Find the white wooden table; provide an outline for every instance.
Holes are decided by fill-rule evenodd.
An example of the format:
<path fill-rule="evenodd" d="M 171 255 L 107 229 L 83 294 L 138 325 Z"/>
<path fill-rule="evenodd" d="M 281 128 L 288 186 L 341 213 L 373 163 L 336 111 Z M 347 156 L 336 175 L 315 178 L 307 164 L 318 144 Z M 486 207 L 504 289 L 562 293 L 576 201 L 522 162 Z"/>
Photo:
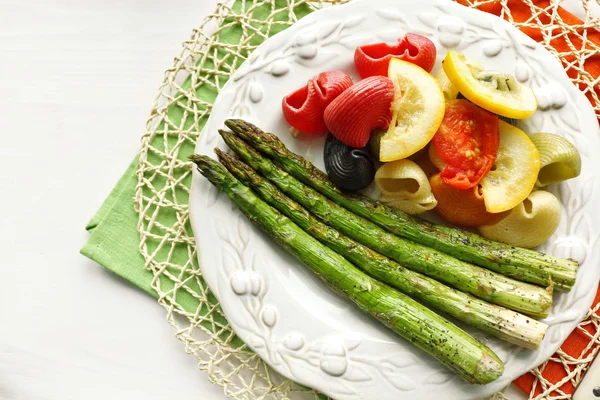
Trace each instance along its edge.
<path fill-rule="evenodd" d="M 150 106 L 165 70 L 179 52 L 180 44 L 209 12 L 214 10 L 217 0 L 120 0 L 0 0 L 0 114 L 2 118 L 0 156 L 0 274 L 2 281 L 0 292 L 0 400 L 145 399 L 181 398 L 215 400 L 225 399 L 221 388 L 210 384 L 205 374 L 198 371 L 194 357 L 185 354 L 156 301 L 77 253 L 87 236 L 83 226 L 100 205 L 136 153 Z"/>
<path fill-rule="evenodd" d="M 86 400 L 225 399 L 221 388 L 209 383 L 206 375 L 197 369 L 195 358 L 186 354 L 156 301 L 78 253 L 87 236 L 84 227 L 138 151 L 147 115 L 164 73 L 195 26 L 216 7 L 217 0 L 85 0 L 0 0 L 0 114 L 2 118 L 0 156 L 0 277 L 0 400 Z"/>

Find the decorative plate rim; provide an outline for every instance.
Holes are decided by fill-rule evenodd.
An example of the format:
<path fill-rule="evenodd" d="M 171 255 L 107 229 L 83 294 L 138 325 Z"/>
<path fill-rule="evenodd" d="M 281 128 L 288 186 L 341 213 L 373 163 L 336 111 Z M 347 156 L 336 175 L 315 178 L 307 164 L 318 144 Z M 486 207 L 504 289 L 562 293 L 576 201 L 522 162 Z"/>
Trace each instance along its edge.
<path fill-rule="evenodd" d="M 560 315 L 552 314 L 546 321 L 552 326 L 536 357 L 523 357 L 524 350 L 508 352 L 509 361 L 523 364 L 518 370 L 506 371 L 500 379 L 490 385 L 472 386 L 461 384 L 443 368 L 435 368 L 419 382 L 407 378 L 406 367 L 419 369 L 413 363 L 382 357 L 368 357 L 360 353 L 361 340 L 345 336 L 340 340 L 324 335 L 320 342 L 309 343 L 301 332 L 295 331 L 280 337 L 275 332 L 279 311 L 265 299 L 270 289 L 275 290 L 269 279 L 259 273 L 267 261 L 251 247 L 253 237 L 248 222 L 238 213 L 228 212 L 237 218 L 234 229 L 228 224 L 214 224 L 216 242 L 206 233 L 206 211 L 224 197 L 195 173 L 190 198 L 190 218 L 198 248 L 198 260 L 206 281 L 221 303 L 226 316 L 236 333 L 275 370 L 285 376 L 337 399 L 392 398 L 409 391 L 414 399 L 431 397 L 433 388 L 451 395 L 450 388 L 461 395 L 460 399 L 485 397 L 501 389 L 518 376 L 550 357 L 585 314 L 594 297 L 593 284 L 598 282 L 600 271 L 591 267 L 600 257 L 589 253 L 600 237 L 584 213 L 595 193 L 594 179 L 589 172 L 600 166 L 587 152 L 587 141 L 600 148 L 595 114 L 584 95 L 573 86 L 559 62 L 537 43 L 500 18 L 450 2 L 427 0 L 416 5 L 409 0 L 356 0 L 347 4 L 317 11 L 307 16 L 291 27 L 267 40 L 254 51 L 222 89 L 214 104 L 210 117 L 196 147 L 196 152 L 207 153 L 215 146 L 223 146 L 216 132 L 226 116 L 242 116 L 252 121 L 257 117 L 250 111 L 266 97 L 260 82 L 285 76 L 295 67 L 314 70 L 321 55 L 319 51 L 329 46 L 356 47 L 356 37 L 348 32 L 360 31 L 361 25 L 370 18 L 379 18 L 387 24 L 396 24 L 396 37 L 407 31 L 432 35 L 446 48 L 468 49 L 473 45 L 479 46 L 486 57 L 493 58 L 512 46 L 516 55 L 515 76 L 522 81 L 529 81 L 534 86 L 541 110 L 528 121 L 529 127 L 539 131 L 551 124 L 576 143 L 582 152 L 584 172 L 578 179 L 555 189 L 570 217 L 559 229 L 567 229 L 546 245 L 552 252 L 587 259 L 580 268 L 576 287 L 568 294 L 556 296 L 554 308 Z M 585 137 L 578 135 L 580 127 L 595 124 L 596 135 Z M 389 392 L 379 393 L 380 384 L 364 384 L 370 381 L 388 383 Z M 545 72 L 551 71 L 552 80 L 536 72 L 538 68 Z M 519 61 L 539 58 L 537 66 Z M 416 21 L 409 21 L 405 15 L 418 13 Z M 411 351 L 407 358 L 420 356 L 419 350 Z M 300 368 L 293 363 L 299 359 L 306 367 Z M 587 235 L 578 231 L 580 225 L 585 225 Z M 402 7 L 409 5 L 410 11 L 401 12 Z M 213 252 L 220 249 L 219 260 Z M 495 341 L 476 334 L 485 341 Z M 399 338 L 401 348 L 406 344 Z"/>

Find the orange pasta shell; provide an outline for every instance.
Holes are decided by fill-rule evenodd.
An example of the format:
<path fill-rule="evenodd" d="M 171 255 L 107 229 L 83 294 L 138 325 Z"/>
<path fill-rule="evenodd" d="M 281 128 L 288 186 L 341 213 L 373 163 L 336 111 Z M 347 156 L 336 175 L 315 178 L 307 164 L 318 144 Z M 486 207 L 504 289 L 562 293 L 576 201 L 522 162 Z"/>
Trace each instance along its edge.
<path fill-rule="evenodd" d="M 438 173 L 430 178 L 430 183 L 432 191 L 438 203 L 434 210 L 442 217 L 448 221 L 454 224 L 470 227 L 474 227 L 492 224 L 502 218 L 503 213 L 497 214 L 490 213 L 486 210 L 483 195 L 478 184 L 468 190 L 459 190 L 445 183 Z"/>

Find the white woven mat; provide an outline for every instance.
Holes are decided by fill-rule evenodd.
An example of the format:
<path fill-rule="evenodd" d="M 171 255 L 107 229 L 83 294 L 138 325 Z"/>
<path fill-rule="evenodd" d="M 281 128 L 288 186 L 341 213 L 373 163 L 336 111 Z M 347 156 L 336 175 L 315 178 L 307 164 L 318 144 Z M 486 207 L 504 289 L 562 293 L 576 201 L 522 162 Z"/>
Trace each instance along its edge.
<path fill-rule="evenodd" d="M 146 261 L 146 267 L 154 273 L 153 287 L 159 295 L 159 303 L 165 307 L 169 323 L 173 326 L 177 337 L 184 343 L 186 351 L 197 357 L 199 368 L 207 372 L 210 381 L 223 387 L 226 396 L 237 399 L 326 399 L 326 397 L 283 378 L 269 368 L 234 335 L 214 297 L 206 286 L 197 263 L 195 242 L 188 221 L 188 200 L 192 169 L 185 159 L 192 151 L 210 112 L 216 94 L 253 49 L 268 37 L 284 29 L 312 10 L 338 4 L 344 1 L 272 0 L 236 0 L 222 4 L 195 29 L 190 38 L 183 43 L 183 50 L 166 74 L 153 106 L 140 154 L 135 206 L 139 213 L 140 251 Z M 589 57 L 600 52 L 600 48 L 587 40 L 588 29 L 600 26 L 600 20 L 592 17 L 592 7 L 599 6 L 598 0 L 582 0 L 586 16 L 584 24 L 568 26 L 557 12 L 560 1 L 542 2 L 527 0 L 521 1 L 532 10 L 534 17 L 524 23 L 514 23 L 508 4 L 511 0 L 467 1 L 470 7 L 500 2 L 503 16 L 518 27 L 537 28 L 547 19 L 552 22 L 545 27 L 542 44 L 566 65 L 575 83 L 595 100 L 595 111 L 600 118 L 600 101 L 597 90 L 600 81 L 582 69 L 583 62 Z M 568 372 L 567 380 L 576 385 L 595 354 L 595 350 L 586 353 L 582 359 L 571 357 L 559 351 L 556 358 Z M 535 370 L 535 385 L 543 388 L 543 393 L 535 398 L 564 399 L 571 398 L 541 376 L 544 365 Z M 558 52 L 549 45 L 551 40 L 569 34 L 576 39 L 568 39 L 568 51 Z M 593 310 L 591 319 L 583 323 L 598 326 L 598 317 Z M 592 343 L 599 344 L 598 332 L 592 339 Z"/>

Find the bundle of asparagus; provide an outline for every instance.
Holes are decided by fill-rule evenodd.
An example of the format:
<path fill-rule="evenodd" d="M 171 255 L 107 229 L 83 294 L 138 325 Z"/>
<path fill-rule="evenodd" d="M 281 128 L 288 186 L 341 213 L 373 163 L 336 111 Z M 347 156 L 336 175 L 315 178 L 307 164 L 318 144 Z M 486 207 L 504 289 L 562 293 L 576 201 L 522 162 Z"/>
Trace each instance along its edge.
<path fill-rule="evenodd" d="M 577 261 L 549 256 L 533 250 L 518 248 L 489 240 L 469 232 L 429 222 L 394 209 L 364 195 L 343 193 L 335 187 L 325 174 L 308 161 L 289 151 L 275 135 L 264 132 L 255 126 L 242 120 L 231 119 L 226 121 L 225 125 L 241 138 L 252 144 L 256 149 L 275 160 L 288 173 L 324 195 L 334 202 L 367 219 L 396 235 L 438 250 L 463 261 L 473 263 L 518 280 L 544 286 L 552 284 L 557 291 L 569 291 L 574 284 L 578 265 Z"/>
<path fill-rule="evenodd" d="M 535 320 L 508 309 L 491 304 L 442 284 L 435 280 L 416 272 L 410 270 L 343 235 L 329 226 L 322 223 L 299 204 L 287 197 L 273 185 L 256 174 L 254 170 L 242 162 L 217 149 L 218 160 L 241 182 L 255 191 L 261 199 L 284 214 L 313 237 L 339 254 L 375 279 L 388 284 L 411 296 L 460 320 L 500 338 L 521 346 L 536 349 L 543 339 L 547 326 Z"/>
<path fill-rule="evenodd" d="M 263 157 L 249 145 L 231 133 L 224 131 L 219 132 L 230 148 L 236 152 L 245 162 L 272 182 L 280 189 L 323 221 L 351 238 L 407 267 L 482 299 L 536 317 L 547 317 L 552 301 L 552 291 L 513 279 L 477 266 L 461 261 L 446 254 L 416 243 L 397 237 L 369 221 L 334 203 L 316 191 L 300 182 L 279 168 L 270 160 Z"/>
<path fill-rule="evenodd" d="M 246 216 L 263 230 L 283 248 L 294 256 L 334 290 L 352 301 L 361 309 L 372 316 L 415 345 L 433 356 L 469 383 L 487 384 L 498 378 L 503 373 L 503 363 L 493 351 L 450 322 L 436 314 L 409 297 L 366 275 L 333 250 L 320 243 L 286 217 L 262 201 L 248 188 L 242 184 L 219 163 L 205 156 L 193 156 L 192 159 L 202 174 L 216 187 L 227 194 Z"/>
<path fill-rule="evenodd" d="M 241 160 L 216 149 L 221 164 L 205 156 L 191 156 L 202 174 L 215 186 L 226 193 L 250 219 L 286 250 L 297 258 L 337 292 L 347 297 L 368 313 L 436 358 L 468 382 L 483 384 L 493 381 L 502 374 L 503 364 L 491 350 L 449 321 L 416 302 L 413 298 L 468 324 L 514 344 L 534 349 L 541 343 L 548 326 L 523 314 L 535 317 L 547 317 L 552 301 L 552 284 L 565 291 L 573 286 L 577 263 L 548 256 L 531 250 L 519 249 L 490 241 L 468 232 L 426 222 L 387 207 L 368 197 L 343 193 L 333 186 L 326 176 L 306 160 L 288 151 L 276 137 L 240 120 L 229 120 L 225 123 L 234 133 L 220 131 L 221 136 Z M 551 286 L 546 289 L 530 283 Z"/>

